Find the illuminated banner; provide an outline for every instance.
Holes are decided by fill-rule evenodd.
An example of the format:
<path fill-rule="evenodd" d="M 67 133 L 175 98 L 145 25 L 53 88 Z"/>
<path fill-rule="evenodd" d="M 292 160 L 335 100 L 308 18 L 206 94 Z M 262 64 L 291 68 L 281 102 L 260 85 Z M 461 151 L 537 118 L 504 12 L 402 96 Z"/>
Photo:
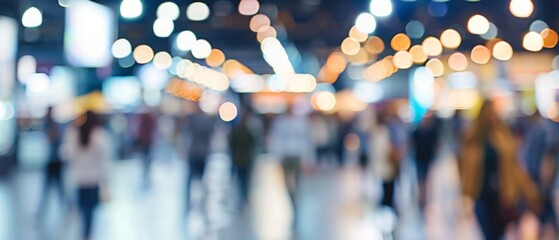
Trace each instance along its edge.
<path fill-rule="evenodd" d="M 108 7 L 86 0 L 74 0 L 66 10 L 66 16 L 65 37 L 64 42 L 66 59 L 71 65 L 79 67 L 104 67 L 110 64 L 112 60 L 111 51 L 111 46 L 115 36 L 114 32 L 115 20 L 114 13 Z"/>

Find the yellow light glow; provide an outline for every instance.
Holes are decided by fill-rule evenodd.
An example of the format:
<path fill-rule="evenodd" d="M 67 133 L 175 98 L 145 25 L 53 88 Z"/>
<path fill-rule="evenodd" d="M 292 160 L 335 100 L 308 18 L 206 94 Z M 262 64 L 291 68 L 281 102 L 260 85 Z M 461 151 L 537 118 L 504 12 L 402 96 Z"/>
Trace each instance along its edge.
<path fill-rule="evenodd" d="M 507 61 L 511 59 L 513 55 L 513 51 L 512 46 L 508 43 L 504 41 L 499 41 L 501 42 L 496 43 L 493 48 L 493 57 L 499 60 L 503 61 Z"/>
<path fill-rule="evenodd" d="M 409 51 L 412 56 L 413 62 L 416 63 L 420 64 L 424 63 L 427 59 L 428 57 L 425 53 L 422 46 L 420 45 L 415 45 L 410 48 L 410 51 Z"/>
<path fill-rule="evenodd" d="M 365 44 L 365 50 L 372 54 L 379 54 L 383 52 L 385 47 L 383 40 L 376 36 L 373 36 L 369 38 Z"/>
<path fill-rule="evenodd" d="M 223 64 L 225 60 L 225 55 L 221 50 L 217 49 L 213 49 L 210 54 L 206 59 L 206 61 L 207 65 L 213 67 L 217 67 Z"/>
<path fill-rule="evenodd" d="M 553 48 L 557 45 L 559 40 L 559 36 L 557 32 L 555 30 L 548 28 L 547 28 L 543 30 L 542 31 L 540 34 L 543 39 L 543 46 L 546 48 Z"/>
<path fill-rule="evenodd" d="M 343 72 L 346 68 L 347 64 L 347 62 L 343 54 L 338 52 L 333 52 L 328 58 L 325 65 L 326 69 L 330 72 L 339 74 Z"/>
<path fill-rule="evenodd" d="M 355 27 L 355 26 L 351 28 L 349 32 L 349 37 L 359 42 L 363 42 L 367 41 L 368 37 L 368 34 L 360 31 Z"/>
<path fill-rule="evenodd" d="M 523 46 L 526 50 L 534 52 L 540 51 L 543 48 L 544 42 L 541 35 L 539 33 L 535 32 L 529 32 L 524 36 L 523 41 Z"/>
<path fill-rule="evenodd" d="M 422 45 L 424 52 L 429 56 L 438 56 L 442 54 L 443 48 L 441 43 L 437 38 L 433 37 L 428 37 L 423 41 Z"/>
<path fill-rule="evenodd" d="M 233 103 L 229 102 L 224 102 L 219 108 L 219 115 L 222 120 L 226 122 L 229 122 L 233 120 L 237 117 L 238 112 L 237 108 Z"/>
<path fill-rule="evenodd" d="M 413 58 L 411 54 L 409 52 L 405 51 L 399 51 L 394 55 L 393 62 L 394 66 L 398 67 L 400 69 L 406 69 L 410 68 L 413 64 Z"/>
<path fill-rule="evenodd" d="M 430 60 L 426 63 L 426 67 L 435 77 L 439 77 L 443 75 L 444 75 L 444 65 L 440 60 L 435 58 Z"/>
<path fill-rule="evenodd" d="M 406 34 L 400 33 L 393 37 L 391 43 L 391 47 L 396 51 L 406 51 L 410 48 L 411 44 L 411 40 L 410 39 Z"/>
<path fill-rule="evenodd" d="M 463 71 L 467 69 L 468 65 L 468 60 L 466 56 L 464 54 L 460 53 L 455 53 L 451 55 L 448 60 L 448 64 L 449 68 L 455 71 Z"/>
<path fill-rule="evenodd" d="M 446 29 L 441 35 L 441 42 L 444 47 L 450 49 L 455 49 L 459 47 L 462 41 L 461 36 L 459 32 L 453 29 Z"/>
<path fill-rule="evenodd" d="M 341 49 L 342 52 L 347 55 L 355 55 L 359 53 L 360 47 L 360 43 L 357 41 L 353 39 L 348 37 L 342 42 Z"/>
<path fill-rule="evenodd" d="M 133 53 L 134 58 L 138 64 L 145 64 L 150 62 L 153 59 L 154 55 L 152 48 L 146 45 L 141 45 L 136 47 Z"/>
<path fill-rule="evenodd" d="M 481 64 L 485 64 L 489 62 L 491 57 L 491 51 L 486 47 L 482 45 L 478 45 L 473 48 L 471 52 L 471 59 L 474 63 Z"/>
<path fill-rule="evenodd" d="M 347 57 L 350 62 L 357 65 L 361 65 L 367 63 L 369 60 L 369 56 L 366 50 L 362 48 L 360 48 L 357 54 L 353 55 L 348 55 Z"/>
<path fill-rule="evenodd" d="M 250 27 L 251 31 L 255 32 L 255 33 L 259 31 L 261 28 L 270 26 L 271 22 L 269 18 L 265 15 L 261 14 L 259 14 L 252 17 L 250 23 Z"/>
<path fill-rule="evenodd" d="M 336 104 L 336 98 L 334 94 L 330 92 L 325 91 L 321 91 L 314 94 L 312 98 L 312 105 L 317 109 L 315 110 L 326 111 L 331 111 L 335 108 Z"/>
<path fill-rule="evenodd" d="M 532 15 L 532 14 L 534 10 L 534 5 L 531 0 L 511 0 L 509 7 L 509 9 L 511 12 L 513 16 L 520 18 L 526 18 Z"/>
<path fill-rule="evenodd" d="M 468 30 L 473 34 L 481 35 L 486 33 L 489 31 L 490 25 L 489 21 L 484 16 L 480 15 L 473 15 L 469 20 L 467 26 Z"/>

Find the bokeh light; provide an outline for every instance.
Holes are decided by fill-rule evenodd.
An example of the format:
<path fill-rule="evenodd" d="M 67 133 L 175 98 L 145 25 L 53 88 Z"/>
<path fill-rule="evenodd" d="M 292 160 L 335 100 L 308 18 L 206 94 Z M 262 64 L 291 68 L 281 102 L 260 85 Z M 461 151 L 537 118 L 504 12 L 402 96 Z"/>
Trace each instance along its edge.
<path fill-rule="evenodd" d="M 192 2 L 187 8 L 187 18 L 192 21 L 203 21 L 207 19 L 210 15 L 210 8 L 205 3 L 201 2 Z"/>
<path fill-rule="evenodd" d="M 376 36 L 371 36 L 367 41 L 364 46 L 366 51 L 372 54 L 379 54 L 383 52 L 385 47 L 385 45 L 382 39 Z"/>
<path fill-rule="evenodd" d="M 463 54 L 458 52 L 451 55 L 450 56 L 448 60 L 448 64 L 449 68 L 455 71 L 463 71 L 467 69 L 468 65 L 468 60 L 466 56 Z"/>
<path fill-rule="evenodd" d="M 315 93 L 312 97 L 312 101 L 313 105 L 317 110 L 324 111 L 330 111 L 334 109 L 336 105 L 336 96 L 332 93 L 328 91 L 322 91 Z"/>
<path fill-rule="evenodd" d="M 409 51 L 412 56 L 413 62 L 416 63 L 421 64 L 427 61 L 428 57 L 423 48 L 421 45 L 414 45 L 416 46 L 412 46 Z"/>
<path fill-rule="evenodd" d="M 423 49 L 428 56 L 437 56 L 441 55 L 443 51 L 443 47 L 441 43 L 437 38 L 433 37 L 428 37 L 423 41 L 422 45 Z"/>
<path fill-rule="evenodd" d="M 156 54 L 155 55 L 153 59 L 153 66 L 159 70 L 164 70 L 169 68 L 172 64 L 172 58 L 170 54 L 166 52 L 162 51 L 164 52 L 159 52 Z"/>
<path fill-rule="evenodd" d="M 547 29 L 542 30 L 540 34 L 543 39 L 543 47 L 548 48 L 554 48 L 558 43 L 559 37 L 558 33 L 554 30 L 549 28 L 545 28 Z"/>
<path fill-rule="evenodd" d="M 260 2 L 259 4 L 258 0 L 241 0 L 238 7 L 238 10 L 241 15 L 250 16 L 255 14 L 258 13 L 258 12 L 260 8 Z"/>
<path fill-rule="evenodd" d="M 210 54 L 206 59 L 206 61 L 207 65 L 213 67 L 217 67 L 221 65 L 225 62 L 225 55 L 221 50 L 217 49 L 213 49 Z"/>
<path fill-rule="evenodd" d="M 140 64 L 144 64 L 148 63 L 152 60 L 154 56 L 154 52 L 151 47 L 150 47 L 146 45 L 138 45 L 134 50 L 133 55 L 136 62 Z"/>
<path fill-rule="evenodd" d="M 165 38 L 170 36 L 174 30 L 174 24 L 172 20 L 168 18 L 164 17 L 160 18 L 157 18 L 154 23 L 153 26 L 153 30 L 154 34 L 158 37 Z"/>
<path fill-rule="evenodd" d="M 411 45 L 411 41 L 409 37 L 406 35 L 402 33 L 399 33 L 394 36 L 391 41 L 391 47 L 396 51 L 405 51 L 409 49 Z"/>
<path fill-rule="evenodd" d="M 541 35 L 539 33 L 535 32 L 529 32 L 524 36 L 522 44 L 525 49 L 529 51 L 535 52 L 539 51 L 543 48 L 544 42 Z"/>
<path fill-rule="evenodd" d="M 540 32 L 549 27 L 547 23 L 541 20 L 535 20 L 530 24 L 529 31 Z"/>
<path fill-rule="evenodd" d="M 423 24 L 419 21 L 415 20 L 412 20 L 406 25 L 405 29 L 406 33 L 410 38 L 415 39 L 421 39 L 425 33 L 425 28 Z"/>
<path fill-rule="evenodd" d="M 344 54 L 349 55 L 355 55 L 359 52 L 360 48 L 360 43 L 357 41 L 353 39 L 348 37 L 342 42 L 341 46 L 341 50 Z"/>
<path fill-rule="evenodd" d="M 139 0 L 123 0 L 120 6 L 120 13 L 123 18 L 128 19 L 133 19 L 137 18 L 142 15 L 143 9 L 143 5 L 141 1 Z"/>
<path fill-rule="evenodd" d="M 436 77 L 440 77 L 440 76 L 444 75 L 444 65 L 439 59 L 433 58 L 435 59 L 431 59 L 427 62 L 425 67 Z"/>
<path fill-rule="evenodd" d="M 196 36 L 193 32 L 189 31 L 183 31 L 177 35 L 176 40 L 176 45 L 179 50 L 184 51 L 190 51 L 194 46 L 197 40 Z"/>
<path fill-rule="evenodd" d="M 355 27 L 361 32 L 369 34 L 374 32 L 376 29 L 377 25 L 376 20 L 374 16 L 368 13 L 362 13 L 356 18 Z"/>
<path fill-rule="evenodd" d="M 34 7 L 30 7 L 23 13 L 21 21 L 23 26 L 27 28 L 33 28 L 41 26 L 43 21 L 43 17 L 42 13 L 38 8 Z"/>
<path fill-rule="evenodd" d="M 271 37 L 275 38 L 276 36 L 277 38 L 277 32 L 274 27 L 268 26 L 266 26 L 259 29 L 257 35 L 257 39 L 259 42 L 263 42 L 266 38 Z"/>
<path fill-rule="evenodd" d="M 489 31 L 490 25 L 489 21 L 484 16 L 480 15 L 475 15 L 470 18 L 468 22 L 467 27 L 470 33 L 480 35 L 487 33 Z"/>
<path fill-rule="evenodd" d="M 511 59 L 513 55 L 513 50 L 512 46 L 508 43 L 504 41 L 498 41 L 493 47 L 493 56 L 494 58 L 502 61 L 506 61 Z"/>
<path fill-rule="evenodd" d="M 359 42 L 364 42 L 368 40 L 368 34 L 360 31 L 355 27 L 355 26 L 351 28 L 348 35 L 349 35 L 349 37 L 354 39 L 355 40 Z"/>
<path fill-rule="evenodd" d="M 125 39 L 117 39 L 113 44 L 111 48 L 111 50 L 113 57 L 118 58 L 122 58 L 126 57 L 130 55 L 132 51 L 132 47 L 129 41 Z"/>
<path fill-rule="evenodd" d="M 271 25 L 271 21 L 270 20 L 267 16 L 262 14 L 259 14 L 252 17 L 250 23 L 250 27 L 251 31 L 255 32 L 255 33 L 259 31 L 261 28 L 270 26 Z"/>
<path fill-rule="evenodd" d="M 482 45 L 478 45 L 474 47 L 471 52 L 471 59 L 474 63 L 481 64 L 485 64 L 489 62 L 491 58 L 491 50 L 486 47 Z"/>
<path fill-rule="evenodd" d="M 405 51 L 399 51 L 394 55 L 393 62 L 394 66 L 398 67 L 400 69 L 406 69 L 410 68 L 413 64 L 413 58 L 411 54 L 409 52 Z"/>
<path fill-rule="evenodd" d="M 238 113 L 237 107 L 231 102 L 224 102 L 219 108 L 219 115 L 222 120 L 226 122 L 229 122 L 233 120 L 237 117 Z"/>
<path fill-rule="evenodd" d="M 520 18 L 526 18 L 532 15 L 532 14 L 534 10 L 534 5 L 531 0 L 511 0 L 510 2 L 509 9 L 513 16 Z"/>
<path fill-rule="evenodd" d="M 441 35 L 440 40 L 442 44 L 445 48 L 451 49 L 455 49 L 459 47 L 462 41 L 462 40 L 461 36 L 459 32 L 453 29 L 446 29 Z"/>
<path fill-rule="evenodd" d="M 209 56 L 211 52 L 212 48 L 210 43 L 207 41 L 203 39 L 198 39 L 200 40 L 197 40 L 192 49 L 191 52 L 194 57 L 198 59 L 203 59 Z"/>
<path fill-rule="evenodd" d="M 177 4 L 173 2 L 163 2 L 157 9 L 156 16 L 159 18 L 168 18 L 174 21 L 178 19 L 180 15 L 180 10 Z"/>
<path fill-rule="evenodd" d="M 488 31 L 485 33 L 480 35 L 482 39 L 489 40 L 496 38 L 498 35 L 498 29 L 495 24 L 494 24 L 490 22 L 490 25 Z"/>
<path fill-rule="evenodd" d="M 374 15 L 380 17 L 384 17 L 388 16 L 392 13 L 393 9 L 393 6 L 391 0 L 371 0 L 369 8 L 370 8 L 370 12 Z"/>

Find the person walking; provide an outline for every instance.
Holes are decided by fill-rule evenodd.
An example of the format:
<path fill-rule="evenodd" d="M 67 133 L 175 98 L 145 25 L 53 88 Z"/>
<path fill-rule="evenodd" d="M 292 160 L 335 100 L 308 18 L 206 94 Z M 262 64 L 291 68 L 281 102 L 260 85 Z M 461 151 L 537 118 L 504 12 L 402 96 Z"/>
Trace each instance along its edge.
<path fill-rule="evenodd" d="M 99 204 L 102 197 L 106 197 L 108 185 L 111 158 L 112 154 L 111 149 L 111 138 L 109 133 L 102 127 L 96 114 L 89 111 L 80 117 L 69 127 L 63 139 L 63 155 L 68 162 L 70 176 L 77 188 L 78 207 L 82 223 L 82 239 L 90 239 L 93 227 L 95 210 Z"/>

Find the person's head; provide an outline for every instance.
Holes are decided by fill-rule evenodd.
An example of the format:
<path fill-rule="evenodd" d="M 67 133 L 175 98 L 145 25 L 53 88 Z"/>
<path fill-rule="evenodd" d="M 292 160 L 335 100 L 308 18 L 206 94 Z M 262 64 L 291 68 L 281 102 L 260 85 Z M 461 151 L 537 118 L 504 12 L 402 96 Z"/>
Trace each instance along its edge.
<path fill-rule="evenodd" d="M 497 131 L 502 131 L 506 130 L 506 124 L 501 120 L 496 111 L 492 102 L 488 100 L 485 100 L 481 108 L 478 116 L 475 120 L 471 130 L 471 134 L 469 136 L 469 140 L 481 141 L 485 138 L 491 133 Z"/>
<path fill-rule="evenodd" d="M 98 126 L 99 124 L 98 118 L 96 114 L 92 111 L 88 111 L 82 116 L 83 120 L 80 126 L 79 124 L 80 135 L 79 137 L 80 145 L 84 147 L 89 145 L 91 138 L 91 134 L 94 128 Z"/>

